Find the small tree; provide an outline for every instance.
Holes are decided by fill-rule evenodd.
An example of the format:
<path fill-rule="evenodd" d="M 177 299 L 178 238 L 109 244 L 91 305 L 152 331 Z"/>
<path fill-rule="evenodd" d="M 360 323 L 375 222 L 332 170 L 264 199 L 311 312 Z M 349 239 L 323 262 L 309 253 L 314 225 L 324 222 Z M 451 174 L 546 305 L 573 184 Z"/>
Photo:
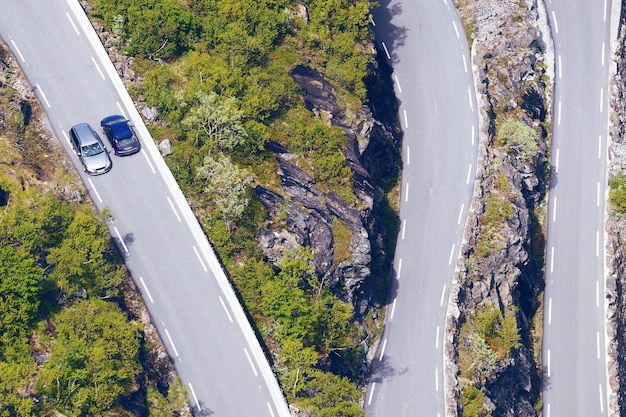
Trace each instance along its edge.
<path fill-rule="evenodd" d="M 497 133 L 497 138 L 501 146 L 505 147 L 507 151 L 513 153 L 517 158 L 530 163 L 538 155 L 537 133 L 530 127 L 516 120 L 506 119 L 500 126 Z"/>

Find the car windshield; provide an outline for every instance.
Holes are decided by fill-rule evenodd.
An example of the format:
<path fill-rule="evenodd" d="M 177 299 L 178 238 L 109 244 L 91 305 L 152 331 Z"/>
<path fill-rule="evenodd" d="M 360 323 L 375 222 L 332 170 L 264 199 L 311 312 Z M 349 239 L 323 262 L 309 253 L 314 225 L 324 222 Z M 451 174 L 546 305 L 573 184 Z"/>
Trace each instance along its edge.
<path fill-rule="evenodd" d="M 82 152 L 84 156 L 95 156 L 105 151 L 99 143 L 95 143 L 90 145 L 84 146 L 82 148 Z"/>

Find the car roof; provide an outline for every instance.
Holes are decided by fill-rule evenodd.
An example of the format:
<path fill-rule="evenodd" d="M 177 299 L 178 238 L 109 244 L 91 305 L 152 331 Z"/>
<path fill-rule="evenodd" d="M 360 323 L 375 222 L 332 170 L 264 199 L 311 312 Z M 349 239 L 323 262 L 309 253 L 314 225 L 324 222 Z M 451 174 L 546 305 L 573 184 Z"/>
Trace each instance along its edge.
<path fill-rule="evenodd" d="M 121 120 L 114 123 L 110 123 L 109 125 L 112 131 L 113 135 L 115 139 L 127 138 L 132 136 L 133 134 L 125 119 L 121 119 Z"/>
<path fill-rule="evenodd" d="M 90 145 L 94 143 L 100 142 L 94 132 L 91 128 L 88 123 L 82 123 L 72 127 L 72 129 L 75 133 L 78 139 L 81 146 Z"/>

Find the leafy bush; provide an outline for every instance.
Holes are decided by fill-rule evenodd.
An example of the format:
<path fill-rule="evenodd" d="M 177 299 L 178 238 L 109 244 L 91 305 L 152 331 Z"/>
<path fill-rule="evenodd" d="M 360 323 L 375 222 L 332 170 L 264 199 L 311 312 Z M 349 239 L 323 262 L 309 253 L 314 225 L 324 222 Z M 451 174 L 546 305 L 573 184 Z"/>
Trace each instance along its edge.
<path fill-rule="evenodd" d="M 511 153 L 521 160 L 530 162 L 536 158 L 539 149 L 537 143 L 537 133 L 535 130 L 521 122 L 511 119 L 506 119 L 500 126 L 497 131 L 496 138 L 499 144 L 507 149 Z"/>
<path fill-rule="evenodd" d="M 613 209 L 620 215 L 626 213 L 626 176 L 622 171 L 619 174 L 610 180 L 609 201 Z"/>

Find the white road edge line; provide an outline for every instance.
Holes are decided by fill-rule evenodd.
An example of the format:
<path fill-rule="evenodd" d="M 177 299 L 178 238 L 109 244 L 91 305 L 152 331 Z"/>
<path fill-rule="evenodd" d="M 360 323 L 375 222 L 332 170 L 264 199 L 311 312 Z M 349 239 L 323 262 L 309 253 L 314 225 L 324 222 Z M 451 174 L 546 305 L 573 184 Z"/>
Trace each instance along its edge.
<path fill-rule="evenodd" d="M 548 379 L 551 375 L 551 352 L 552 351 L 548 350 L 547 361 L 547 373 Z"/>
<path fill-rule="evenodd" d="M 408 120 L 407 113 L 406 109 L 403 110 L 405 125 L 405 129 L 408 129 Z"/>
<path fill-rule="evenodd" d="M 398 298 L 395 298 L 392 305 L 392 308 L 389 320 L 392 320 L 394 316 L 395 312 L 396 305 L 397 299 Z"/>
<path fill-rule="evenodd" d="M 598 146 L 598 159 L 601 159 L 602 141 L 602 136 L 600 133 L 599 137 Z"/>
<path fill-rule="evenodd" d="M 402 239 L 406 238 L 405 237 L 406 223 L 406 219 L 403 220 L 402 231 Z"/>
<path fill-rule="evenodd" d="M 460 39 L 460 35 L 455 21 L 452 21 L 453 26 L 456 34 L 457 38 Z"/>
<path fill-rule="evenodd" d="M 165 332 L 168 339 L 173 349 L 176 356 L 177 357 L 179 357 L 179 354 L 175 346 L 168 330 L 166 329 L 165 328 Z"/>
<path fill-rule="evenodd" d="M 600 241 L 599 230 L 597 230 L 596 233 L 596 256 L 598 257 L 600 254 Z"/>
<path fill-rule="evenodd" d="M 154 303 L 154 301 L 147 286 L 144 281 L 142 277 L 140 277 L 140 280 L 143 287 L 151 302 L 152 303 Z"/>
<path fill-rule="evenodd" d="M 104 74 L 98 65 L 94 57 L 92 55 L 91 59 L 94 65 L 98 71 L 102 79 L 105 80 L 105 76 Z"/>
<path fill-rule="evenodd" d="M 439 390 L 439 380 L 438 373 L 438 369 L 436 366 L 435 371 L 435 387 L 437 393 Z"/>
<path fill-rule="evenodd" d="M 462 203 L 462 206 L 461 206 L 458 218 L 457 224 L 460 224 L 461 222 L 463 212 L 464 208 L 464 203 Z"/>
<path fill-rule="evenodd" d="M 600 411 L 603 412 L 604 412 L 603 394 L 602 391 L 603 391 L 602 386 L 603 385 L 599 384 L 599 389 L 600 407 Z"/>
<path fill-rule="evenodd" d="M 25 60 L 25 59 L 22 54 L 20 50 L 14 41 L 11 38 L 11 42 L 19 56 L 23 63 L 27 62 Z"/>
<path fill-rule="evenodd" d="M 116 102 L 116 104 L 122 115 L 123 116 L 127 119 L 128 119 L 128 118 L 125 113 L 120 103 L 118 102 Z"/>
<path fill-rule="evenodd" d="M 435 347 L 437 350 L 439 346 L 439 340 L 440 326 L 437 326 L 436 332 L 436 336 Z"/>
<path fill-rule="evenodd" d="M 465 54 L 462 54 L 463 61 L 465 73 L 469 72 L 468 71 L 467 62 Z"/>
<path fill-rule="evenodd" d="M 556 220 L 557 201 L 557 197 L 555 195 L 553 203 L 553 222 L 557 221 Z"/>
<path fill-rule="evenodd" d="M 558 173 L 559 167 L 559 150 L 557 147 L 556 154 L 555 163 L 555 167 L 556 173 Z"/>
<path fill-rule="evenodd" d="M 446 288 L 446 284 L 444 284 L 442 290 L 440 301 L 440 307 L 444 305 L 443 304 L 445 296 Z"/>
<path fill-rule="evenodd" d="M 451 265 L 451 261 L 452 263 L 455 248 L 455 244 L 453 244 L 451 250 L 450 254 L 449 259 L 448 265 Z"/>
<path fill-rule="evenodd" d="M 252 369 L 254 373 L 254 375 L 258 377 L 258 374 L 256 369 L 254 365 L 247 349 L 247 348 L 244 347 L 244 351 Z"/>
<path fill-rule="evenodd" d="M 78 36 L 80 36 L 80 33 L 77 27 L 71 18 L 71 17 L 68 11 L 67 13 L 66 11 L 66 15 L 71 24 L 75 31 Z"/>
<path fill-rule="evenodd" d="M 597 344 L 596 342 L 597 348 L 597 359 L 600 359 L 601 355 L 600 354 L 600 334 L 601 333 L 597 332 Z"/>
<path fill-rule="evenodd" d="M 605 44 L 603 41 L 602 45 L 601 60 L 601 66 L 604 66 L 605 64 Z"/>
<path fill-rule="evenodd" d="M 144 156 L 154 175 L 156 172 L 154 168 L 147 155 L 147 153 L 142 150 L 141 152 Z"/>
<path fill-rule="evenodd" d="M 472 127 L 472 138 L 471 142 L 472 146 L 474 146 L 475 140 L 475 129 L 473 125 Z"/>
<path fill-rule="evenodd" d="M 600 207 L 600 182 L 597 182 L 597 207 Z"/>
<path fill-rule="evenodd" d="M 603 18 L 603 22 L 604 20 L 606 23 L 607 13 L 607 0 L 604 0 Z"/>
<path fill-rule="evenodd" d="M 396 278 L 399 282 L 402 266 L 402 258 L 400 258 L 398 264 L 398 268 Z"/>
<path fill-rule="evenodd" d="M 380 43 L 382 44 L 382 45 L 386 55 L 389 60 L 391 60 L 391 58 L 388 50 L 386 46 L 384 41 Z"/>
<path fill-rule="evenodd" d="M 549 300 L 548 311 L 548 324 L 551 324 L 552 318 L 552 299 L 550 296 Z"/>
<path fill-rule="evenodd" d="M 471 175 L 472 169 L 472 164 L 469 165 L 468 173 L 467 177 L 466 184 L 469 184 L 470 182 Z"/>
<path fill-rule="evenodd" d="M 275 415 L 273 411 L 269 402 L 267 403 L 268 409 L 269 411 L 271 416 L 274 417 L 275 417 Z"/>
<path fill-rule="evenodd" d="M 39 84 L 36 84 L 36 87 L 46 104 L 49 109 L 51 106 L 48 100 L 47 99 L 45 94 L 41 88 Z"/>
<path fill-rule="evenodd" d="M 546 417 L 550 417 L 550 405 L 548 402 L 547 407 Z"/>
<path fill-rule="evenodd" d="M 401 93 L 402 93 L 402 91 L 399 80 L 397 76 L 397 75 L 394 74 L 394 77 L 398 88 L 398 92 Z"/>
<path fill-rule="evenodd" d="M 124 249 L 127 254 L 129 253 L 129 251 L 126 245 L 117 228 L 117 227 L 114 226 L 114 229 Z"/>
<path fill-rule="evenodd" d="M 198 409 L 200 411 L 202 410 L 200 404 L 193 388 L 191 383 L 188 383 L 188 385 L 189 387 L 195 402 Z"/>
<path fill-rule="evenodd" d="M 405 194 L 405 202 L 408 202 L 409 196 L 409 184 L 407 181 L 406 185 Z"/>
<path fill-rule="evenodd" d="M 470 108 L 473 112 L 473 103 L 472 99 L 471 90 L 469 86 L 468 85 L 468 90 L 467 88 L 468 93 L 468 97 Z"/>
<path fill-rule="evenodd" d="M 221 303 L 227 315 L 230 322 L 231 323 L 233 323 L 233 320 L 223 300 L 221 296 L 218 296 Z"/>
<path fill-rule="evenodd" d="M 562 104 L 561 100 L 559 100 L 558 107 L 557 124 L 558 125 L 560 126 L 561 124 L 561 112 Z"/>
<path fill-rule="evenodd" d="M 166 197 L 176 217 L 179 222 L 183 222 L 182 221 L 173 204 L 169 196 Z"/>
<path fill-rule="evenodd" d="M 600 297 L 599 290 L 599 281 L 596 281 L 596 307 L 599 307 L 599 301 Z"/>
<path fill-rule="evenodd" d="M 376 382 L 373 382 L 371 387 L 370 394 L 368 400 L 368 405 L 372 404 L 371 403 L 375 388 L 376 384 Z"/>
<path fill-rule="evenodd" d="M 554 264 L 554 246 L 552 246 L 551 249 L 551 263 L 550 270 L 551 274 L 553 272 Z"/>
<path fill-rule="evenodd" d="M 554 25 L 556 34 L 560 33 L 559 32 L 558 28 L 558 24 L 555 12 L 553 9 L 552 13 Z"/>
<path fill-rule="evenodd" d="M 379 361 L 382 361 L 384 354 L 385 348 L 386 350 L 387 339 L 385 339 L 382 346 L 380 355 L 379 356 Z"/>
<path fill-rule="evenodd" d="M 64 130 L 62 130 L 62 132 L 64 136 L 66 141 L 71 148 L 71 144 L 68 136 Z"/>
<path fill-rule="evenodd" d="M 100 203 L 102 203 L 102 200 L 98 192 L 91 179 L 92 178 L 87 178 L 89 183 L 97 198 Z"/>
<path fill-rule="evenodd" d="M 558 59 L 559 75 L 559 79 L 563 78 L 562 77 L 562 74 L 561 55 L 558 55 Z"/>
<path fill-rule="evenodd" d="M 603 88 L 601 88 L 600 91 L 600 113 L 604 112 L 603 111 Z"/>
<path fill-rule="evenodd" d="M 207 268 L 204 263 L 196 247 L 194 245 L 193 247 L 194 251 L 203 268 L 205 272 L 208 272 Z"/>
<path fill-rule="evenodd" d="M 407 161 L 406 163 L 408 167 L 410 164 L 410 147 L 411 146 L 407 145 L 406 150 L 406 156 L 407 154 L 406 161 Z"/>

